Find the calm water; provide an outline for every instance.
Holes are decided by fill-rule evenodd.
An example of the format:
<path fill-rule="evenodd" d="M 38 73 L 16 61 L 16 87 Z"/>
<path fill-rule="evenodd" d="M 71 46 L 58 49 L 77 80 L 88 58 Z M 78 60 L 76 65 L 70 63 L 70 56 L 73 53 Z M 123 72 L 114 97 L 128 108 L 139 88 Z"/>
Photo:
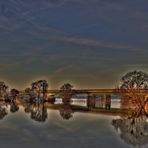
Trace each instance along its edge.
<path fill-rule="evenodd" d="M 24 106 L 20 106 L 18 111 L 14 112 L 10 111 L 10 105 L 2 105 L 6 107 L 7 113 L 0 121 L 0 144 L 2 148 L 14 148 L 18 147 L 27 148 L 34 148 L 32 147 L 39 148 L 49 147 L 60 148 L 89 148 L 91 147 L 96 148 L 100 147 L 105 148 L 115 148 L 113 147 L 127 148 L 134 147 L 135 139 L 131 139 L 132 137 L 128 135 L 126 130 L 121 129 L 125 129 L 124 124 L 127 128 L 127 120 L 121 120 L 119 116 L 115 116 L 96 114 L 88 113 L 72 112 L 72 117 L 67 120 L 62 117 L 59 110 L 44 109 L 45 116 L 47 112 L 47 116 L 44 122 L 35 121 L 35 119 L 27 109 L 26 111 Z M 148 130 L 146 121 L 146 129 L 145 133 L 147 135 Z M 34 112 L 36 109 L 32 106 L 30 106 Z M 148 147 L 145 142 L 144 148 Z M 144 138 L 148 138 L 148 136 L 145 135 Z M 130 142 L 126 139 L 130 138 Z M 137 141 L 140 140 L 138 136 Z M 143 123 L 143 118 L 142 121 Z"/>

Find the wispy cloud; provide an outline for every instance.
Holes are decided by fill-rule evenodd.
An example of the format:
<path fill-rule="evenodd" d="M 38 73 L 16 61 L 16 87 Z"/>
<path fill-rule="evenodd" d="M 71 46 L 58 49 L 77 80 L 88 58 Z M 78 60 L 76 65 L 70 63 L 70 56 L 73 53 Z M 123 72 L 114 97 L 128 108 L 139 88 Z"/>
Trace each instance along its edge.
<path fill-rule="evenodd" d="M 51 36 L 50 38 L 49 36 L 49 41 L 60 42 L 74 44 L 85 46 L 88 46 L 92 47 L 90 46 L 98 47 L 102 47 L 116 49 L 127 49 L 135 51 L 135 50 L 139 50 L 139 48 L 130 46 L 131 45 L 121 45 L 117 43 L 116 44 L 114 43 L 107 42 L 95 39 L 87 38 L 78 37 L 68 36 Z"/>

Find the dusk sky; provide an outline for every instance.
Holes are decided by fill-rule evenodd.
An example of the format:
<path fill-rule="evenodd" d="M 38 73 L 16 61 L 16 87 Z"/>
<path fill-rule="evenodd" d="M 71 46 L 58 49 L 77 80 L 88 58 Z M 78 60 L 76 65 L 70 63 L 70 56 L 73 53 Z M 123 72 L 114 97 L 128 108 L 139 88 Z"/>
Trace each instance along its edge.
<path fill-rule="evenodd" d="M 40 79 L 48 79 L 50 88 L 59 88 L 59 85 L 65 82 L 70 82 L 77 88 L 110 88 L 115 87 L 122 75 L 128 71 L 139 69 L 147 72 L 148 56 L 148 1 L 144 0 L 0 0 L 0 79 L 5 81 L 12 86 L 19 88 L 25 87 L 35 80 Z"/>

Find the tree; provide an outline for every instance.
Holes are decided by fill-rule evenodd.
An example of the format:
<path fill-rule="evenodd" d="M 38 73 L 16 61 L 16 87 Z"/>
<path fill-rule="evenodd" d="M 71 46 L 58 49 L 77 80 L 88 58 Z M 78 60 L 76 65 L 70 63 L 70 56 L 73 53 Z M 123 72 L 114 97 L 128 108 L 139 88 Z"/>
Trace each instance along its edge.
<path fill-rule="evenodd" d="M 66 83 L 60 87 L 61 95 L 62 97 L 62 101 L 65 105 L 65 103 L 69 103 L 71 98 L 73 94 L 73 91 L 72 90 L 73 86 L 71 84 L 67 83 Z"/>
<path fill-rule="evenodd" d="M 123 95 L 122 100 L 122 104 L 127 103 L 123 106 L 126 106 L 130 104 L 132 104 L 135 108 L 135 113 L 138 115 L 143 109 L 146 115 L 147 113 L 145 109 L 145 105 L 146 106 L 148 99 L 144 97 L 146 96 L 143 93 L 141 96 L 140 92 L 142 91 L 144 93 L 147 91 L 148 87 L 148 74 L 144 72 L 135 70 L 136 71 L 129 72 L 122 77 L 121 80 L 119 87 L 119 91 L 123 93 L 124 91 L 126 95 L 127 96 Z M 126 94 L 127 92 L 128 94 L 128 95 Z M 127 100 L 128 99 L 130 100 Z"/>
<path fill-rule="evenodd" d="M 40 81 L 33 82 L 32 85 L 31 85 L 33 90 L 38 90 L 39 92 L 46 93 L 48 90 L 48 82 L 45 80 L 38 80 Z"/>
<path fill-rule="evenodd" d="M 148 74 L 144 72 L 135 70 L 135 71 L 130 72 L 123 76 L 121 79 L 120 89 L 148 89 Z"/>
<path fill-rule="evenodd" d="M 0 97 L 4 99 L 5 99 L 5 98 L 7 95 L 8 86 L 4 83 L 6 82 L 0 82 Z"/>
<path fill-rule="evenodd" d="M 34 82 L 31 84 L 31 87 L 32 91 L 36 94 L 38 101 L 37 99 L 38 103 L 40 101 L 44 101 L 45 99 L 45 97 L 48 91 L 48 84 L 46 80 L 41 80 Z M 40 96 L 43 95 L 43 97 Z"/>
<path fill-rule="evenodd" d="M 11 101 L 15 101 L 17 96 L 19 93 L 20 92 L 16 89 L 11 89 L 10 93 L 11 97 Z"/>
<path fill-rule="evenodd" d="M 26 94 L 31 94 L 31 88 L 26 88 L 25 91 Z"/>
<path fill-rule="evenodd" d="M 67 91 L 71 91 L 73 87 L 70 83 L 65 83 L 65 84 L 61 86 L 60 90 Z"/>

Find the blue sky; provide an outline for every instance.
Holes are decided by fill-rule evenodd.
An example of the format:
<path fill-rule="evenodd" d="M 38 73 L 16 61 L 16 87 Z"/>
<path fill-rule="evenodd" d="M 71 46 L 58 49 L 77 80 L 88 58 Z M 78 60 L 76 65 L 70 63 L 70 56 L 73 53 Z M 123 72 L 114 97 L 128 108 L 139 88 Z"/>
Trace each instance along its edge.
<path fill-rule="evenodd" d="M 51 88 L 58 88 L 63 82 L 70 82 L 79 88 L 97 88 L 101 87 L 106 88 L 114 87 L 118 82 L 120 77 L 129 70 L 141 69 L 147 72 L 148 36 L 148 2 L 145 0 L 93 0 L 14 0 L 0 0 L 0 74 L 1 80 L 6 80 L 11 85 L 22 88 L 28 85 L 31 81 L 42 78 L 46 78 L 49 82 Z"/>

